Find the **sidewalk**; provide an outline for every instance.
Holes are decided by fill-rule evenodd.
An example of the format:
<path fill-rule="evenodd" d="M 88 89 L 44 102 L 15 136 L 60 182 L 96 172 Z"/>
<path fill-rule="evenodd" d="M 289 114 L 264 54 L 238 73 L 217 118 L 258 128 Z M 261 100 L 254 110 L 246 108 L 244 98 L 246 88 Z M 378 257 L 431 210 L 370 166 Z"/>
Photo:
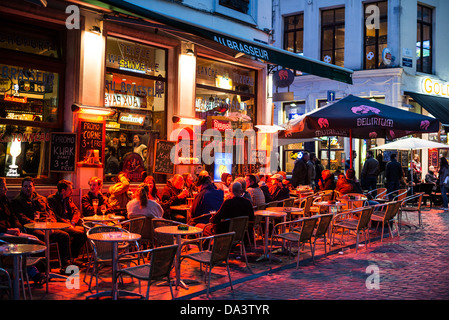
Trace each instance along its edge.
<path fill-rule="evenodd" d="M 382 245 L 380 241 L 380 227 L 377 233 L 372 233 L 368 249 L 361 245 L 355 254 L 355 237 L 350 238 L 345 244 L 347 249 L 341 254 L 340 246 L 333 246 L 325 259 L 322 243 L 317 243 L 315 264 L 313 265 L 308 245 L 302 257 L 299 268 L 296 270 L 296 257 L 291 257 L 278 255 L 280 262 L 256 261 L 264 251 L 261 244 L 256 249 L 248 250 L 248 258 L 252 273 L 246 267 L 244 259 L 238 256 L 239 249 L 231 256 L 231 274 L 234 291 L 230 289 L 225 267 L 213 267 L 209 299 L 206 298 L 206 289 L 197 263 L 188 261 L 182 263 L 182 278 L 201 281 L 190 285 L 188 289 L 179 288 L 173 291 L 177 300 L 369 300 L 414 300 L 449 300 L 449 213 L 434 209 L 426 209 L 422 212 L 424 229 L 402 228 L 400 237 L 389 238 L 386 231 Z M 85 270 L 80 269 L 79 289 L 67 289 L 65 281 L 55 280 L 50 282 L 48 294 L 44 288 L 32 288 L 33 300 L 85 300 L 90 293 L 87 286 L 83 281 Z M 151 285 L 150 300 L 171 300 L 168 286 Z M 110 286 L 110 269 L 103 269 L 100 289 L 108 290 Z M 138 292 L 138 282 L 125 277 L 123 290 Z M 412 213 L 408 215 L 414 221 L 417 215 Z M 142 292 L 146 293 L 146 284 L 142 284 Z"/>

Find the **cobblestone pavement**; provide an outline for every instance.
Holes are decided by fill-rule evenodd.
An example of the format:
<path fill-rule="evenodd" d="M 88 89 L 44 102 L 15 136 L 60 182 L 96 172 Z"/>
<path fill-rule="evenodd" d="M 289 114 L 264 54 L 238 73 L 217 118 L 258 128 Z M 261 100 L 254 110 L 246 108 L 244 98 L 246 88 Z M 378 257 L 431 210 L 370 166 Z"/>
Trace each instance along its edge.
<path fill-rule="evenodd" d="M 434 209 L 427 209 L 423 211 L 423 229 L 402 228 L 400 237 L 391 238 L 384 236 L 383 243 L 380 242 L 380 232 L 372 230 L 370 242 L 367 249 L 363 245 L 355 252 L 354 237 L 346 242 L 343 255 L 339 246 L 332 247 L 332 251 L 325 258 L 322 244 L 318 244 L 315 265 L 306 249 L 297 270 L 295 258 L 282 256 L 280 262 L 256 261 L 263 251 L 261 245 L 256 249 L 248 250 L 248 258 L 252 273 L 248 270 L 243 259 L 233 253 L 231 261 L 231 271 L 234 291 L 230 290 L 225 268 L 218 266 L 212 269 L 212 279 L 209 298 L 206 297 L 206 287 L 203 281 L 190 284 L 188 289 L 177 288 L 174 292 L 177 305 L 204 303 L 208 300 L 217 303 L 221 301 L 252 300 L 414 300 L 449 300 L 449 213 Z M 33 300 L 85 300 L 88 295 L 92 294 L 83 280 L 85 269 L 80 269 L 79 288 L 67 289 L 66 282 L 58 280 L 50 282 L 48 294 L 43 288 L 32 288 Z M 182 266 L 182 278 L 201 280 L 198 264 L 186 261 Z M 171 300 L 168 286 L 151 285 L 150 300 Z M 104 270 L 100 283 L 100 290 L 110 289 L 110 271 Z M 124 288 L 130 291 L 138 292 L 137 281 L 126 278 Z M 142 292 L 146 292 L 146 285 L 142 284 Z M 410 218 L 417 216 L 410 213 Z"/>

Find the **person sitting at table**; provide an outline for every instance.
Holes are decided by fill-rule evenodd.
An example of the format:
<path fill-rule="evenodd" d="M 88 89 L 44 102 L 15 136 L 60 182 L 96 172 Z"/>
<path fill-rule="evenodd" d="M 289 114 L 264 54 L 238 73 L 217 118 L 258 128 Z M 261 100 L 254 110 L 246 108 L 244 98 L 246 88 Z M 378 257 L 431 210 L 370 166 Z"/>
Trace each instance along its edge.
<path fill-rule="evenodd" d="M 259 181 L 258 183 L 260 188 L 264 194 L 265 198 L 265 203 L 268 203 L 272 201 L 271 195 L 269 189 L 269 188 L 266 182 L 267 177 L 264 173 L 260 172 L 256 174 L 259 179 Z"/>
<path fill-rule="evenodd" d="M 435 174 L 435 170 L 434 166 L 429 166 L 428 171 L 428 172 L 425 176 L 425 182 L 433 185 L 432 191 L 436 191 L 437 188 L 438 178 Z"/>
<path fill-rule="evenodd" d="M 57 192 L 47 197 L 48 205 L 54 213 L 57 221 L 70 224 L 69 228 L 63 230 L 71 236 L 71 251 L 72 259 L 76 259 L 78 257 L 80 250 L 84 245 L 87 240 L 87 237 L 83 226 L 82 225 L 80 209 L 73 203 L 72 196 L 73 191 L 72 186 L 72 182 L 62 179 L 57 184 Z"/>
<path fill-rule="evenodd" d="M 349 168 L 346 172 L 346 177 L 338 180 L 337 183 L 336 188 L 335 190 L 342 194 L 342 195 L 350 193 L 357 193 L 362 194 L 363 192 L 359 181 L 356 179 L 355 174 L 355 170 L 351 168 Z"/>
<path fill-rule="evenodd" d="M 202 176 L 197 182 L 197 187 L 199 188 L 199 192 L 194 199 L 192 204 L 191 213 L 193 224 L 206 223 L 210 220 L 210 216 L 200 217 L 212 211 L 217 211 L 221 206 L 224 200 L 224 191 L 220 189 L 215 188 L 211 180 L 211 176 Z"/>
<path fill-rule="evenodd" d="M 18 218 L 20 223 L 24 226 L 29 223 L 35 223 L 35 213 L 39 213 L 40 219 L 45 220 L 47 217 L 53 221 L 57 221 L 55 215 L 48 205 L 47 199 L 35 192 L 34 178 L 30 177 L 24 177 L 22 180 L 22 187 L 20 192 L 16 197 L 11 200 L 11 207 Z M 53 230 L 50 234 L 50 242 L 56 242 L 58 245 L 61 262 L 61 267 L 60 272 L 64 274 L 67 267 L 71 264 L 70 249 L 70 235 L 63 230 Z M 36 236 L 40 241 L 45 241 L 45 235 L 44 231 L 34 229 L 27 232 Z"/>
<path fill-rule="evenodd" d="M 125 208 L 130 199 L 128 192 L 129 191 L 130 183 L 126 175 L 127 174 L 121 171 L 117 177 L 117 182 L 109 188 L 110 195 L 107 202 L 110 208 L 115 209 L 121 209 Z"/>
<path fill-rule="evenodd" d="M 158 218 L 162 218 L 163 214 L 163 210 L 161 206 L 156 201 L 149 199 L 150 193 L 150 189 L 149 184 L 143 183 L 138 186 L 135 192 L 132 200 L 128 202 L 127 207 L 128 219 L 130 219 L 143 216 L 148 217 Z"/>
<path fill-rule="evenodd" d="M 282 200 L 287 199 L 290 197 L 290 193 L 288 188 L 285 188 L 282 182 L 283 181 L 283 177 L 279 174 L 274 174 L 271 178 L 271 183 L 270 192 L 272 201 L 278 201 Z"/>
<path fill-rule="evenodd" d="M 233 179 L 231 174 L 226 172 L 223 172 L 221 175 L 221 182 L 219 182 L 215 183 L 215 184 L 217 188 L 222 190 L 226 193 L 230 192 L 229 191 L 230 184 L 232 183 L 232 179 Z"/>
<path fill-rule="evenodd" d="M 108 199 L 105 195 L 103 195 L 101 191 L 103 184 L 102 180 L 98 177 L 91 177 L 88 183 L 90 187 L 89 192 L 82 196 L 82 213 L 84 217 L 92 216 L 95 215 L 94 208 L 92 203 L 93 199 L 98 199 L 98 210 L 103 206 L 109 207 L 107 203 Z"/>
<path fill-rule="evenodd" d="M 197 187 L 195 186 L 194 179 L 191 173 L 183 173 L 182 176 L 184 180 L 184 189 L 187 189 L 189 193 L 188 198 L 193 198 L 194 196 L 194 191 L 196 194 L 197 190 Z"/>
<path fill-rule="evenodd" d="M 177 206 L 187 204 L 188 190 L 183 190 L 184 180 L 180 174 L 175 174 L 172 178 L 168 180 L 164 189 L 162 193 L 161 204 L 164 210 L 164 218 L 186 223 L 186 214 L 185 210 L 171 210 L 169 206 Z"/>
<path fill-rule="evenodd" d="M 210 223 L 206 224 L 200 224 L 196 226 L 203 229 L 203 236 L 210 236 L 216 234 L 224 233 L 228 232 L 229 228 L 229 222 L 224 220 L 241 216 L 248 216 L 250 221 L 254 221 L 254 210 L 252 205 L 250 201 L 242 196 L 243 194 L 243 188 L 239 182 L 233 182 L 230 187 L 232 197 L 224 201 L 223 203 L 215 215 L 210 218 Z"/>
<path fill-rule="evenodd" d="M 44 241 L 40 241 L 36 236 L 22 232 L 23 228 L 17 217 L 12 210 L 10 202 L 6 195 L 8 189 L 6 184 L 6 180 L 4 177 L 0 177 L 0 236 L 5 238 L 10 237 L 21 237 L 25 238 L 30 239 L 32 243 L 36 244 L 45 245 Z M 35 265 L 27 267 L 27 272 L 28 276 L 32 279 L 36 286 L 42 286 L 46 282 L 46 278 L 44 274 L 40 272 L 38 268 Z M 8 241 L 6 238 L 5 240 L 7 243 Z"/>
<path fill-rule="evenodd" d="M 247 185 L 245 180 L 246 179 L 242 177 L 238 177 L 234 179 L 234 182 L 238 182 L 241 184 L 243 192 L 243 197 L 246 198 L 251 201 L 252 204 L 252 199 L 250 194 L 247 190 Z M 232 193 L 228 193 L 229 196 L 226 198 L 228 198 L 232 197 Z"/>
<path fill-rule="evenodd" d="M 156 186 L 156 184 L 155 180 L 153 176 L 147 176 L 144 181 L 144 183 L 148 185 L 149 189 L 148 199 L 149 197 L 149 199 L 154 201 L 159 202 L 161 201 L 161 196 Z"/>
<path fill-rule="evenodd" d="M 249 174 L 245 176 L 245 181 L 248 186 L 247 190 L 252 200 L 252 202 L 253 206 L 257 206 L 264 205 L 265 203 L 265 197 L 262 191 L 257 183 L 256 177 L 251 174 Z"/>
<path fill-rule="evenodd" d="M 324 169 L 321 174 L 322 176 L 322 180 L 319 180 L 318 184 L 319 190 L 319 191 L 330 190 L 335 190 L 336 186 L 334 176 L 328 169 Z"/>

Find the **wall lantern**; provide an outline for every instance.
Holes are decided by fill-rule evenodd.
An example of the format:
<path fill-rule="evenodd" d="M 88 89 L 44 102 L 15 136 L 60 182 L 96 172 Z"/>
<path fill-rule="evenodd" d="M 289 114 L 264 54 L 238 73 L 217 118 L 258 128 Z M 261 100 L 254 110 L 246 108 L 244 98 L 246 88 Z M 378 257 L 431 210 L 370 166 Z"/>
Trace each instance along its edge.
<path fill-rule="evenodd" d="M 93 115 L 109 116 L 114 114 L 115 112 L 113 109 L 105 107 L 101 107 L 89 106 L 85 105 L 73 104 L 71 108 L 73 113 L 77 113 Z"/>

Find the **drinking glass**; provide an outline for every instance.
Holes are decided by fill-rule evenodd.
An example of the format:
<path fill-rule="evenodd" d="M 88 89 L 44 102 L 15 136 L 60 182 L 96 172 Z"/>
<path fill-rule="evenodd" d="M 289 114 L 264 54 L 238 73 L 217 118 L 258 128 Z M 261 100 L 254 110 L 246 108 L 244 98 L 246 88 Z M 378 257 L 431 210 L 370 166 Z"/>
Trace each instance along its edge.
<path fill-rule="evenodd" d="M 106 206 L 102 205 L 104 206 L 101 206 L 101 210 L 103 217 L 104 217 L 107 210 Z"/>
<path fill-rule="evenodd" d="M 39 212 L 35 212 L 34 215 L 34 220 L 35 222 L 39 222 L 40 218 L 40 213 Z"/>
<path fill-rule="evenodd" d="M 93 199 L 92 202 L 92 204 L 94 208 L 94 213 L 95 217 L 97 215 L 97 211 L 98 205 L 99 204 L 98 199 Z"/>

